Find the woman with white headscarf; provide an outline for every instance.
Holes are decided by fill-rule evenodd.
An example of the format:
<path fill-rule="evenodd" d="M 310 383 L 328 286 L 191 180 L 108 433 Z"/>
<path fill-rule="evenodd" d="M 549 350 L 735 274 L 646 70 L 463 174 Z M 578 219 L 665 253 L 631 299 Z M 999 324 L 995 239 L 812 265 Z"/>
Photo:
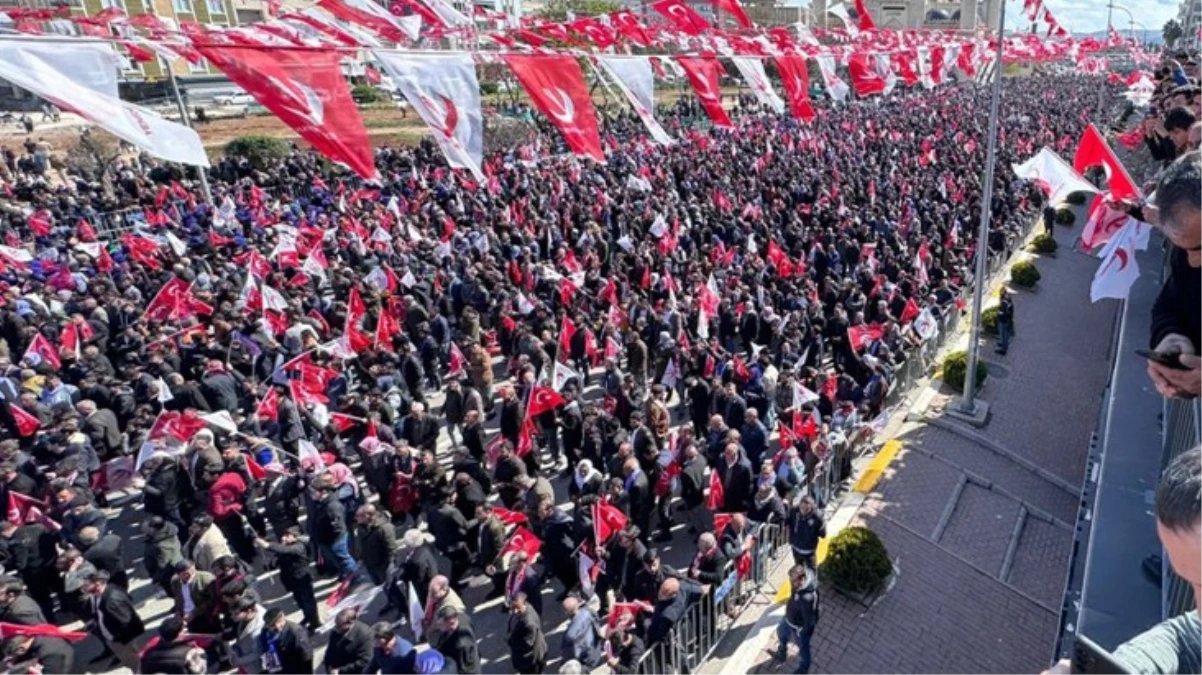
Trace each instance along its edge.
<path fill-rule="evenodd" d="M 592 462 L 587 459 L 582 459 L 578 463 L 569 483 L 569 497 L 575 504 L 585 497 L 599 495 L 602 490 L 604 481 L 600 472 L 594 468 Z"/>

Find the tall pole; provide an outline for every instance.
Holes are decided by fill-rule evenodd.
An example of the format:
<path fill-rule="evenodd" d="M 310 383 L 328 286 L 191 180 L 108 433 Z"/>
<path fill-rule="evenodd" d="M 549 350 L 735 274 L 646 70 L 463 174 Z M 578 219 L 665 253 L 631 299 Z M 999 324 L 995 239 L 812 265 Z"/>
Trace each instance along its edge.
<path fill-rule="evenodd" d="M 171 62 L 164 62 L 166 67 L 173 92 L 181 117 L 181 122 L 189 128 L 193 127 L 185 104 L 183 100 Z M 206 203 L 213 207 L 214 202 L 210 186 L 207 177 L 205 168 L 198 166 L 196 169 L 200 179 L 202 190 Z"/>
<path fill-rule="evenodd" d="M 1107 86 L 1103 85 L 1097 87 L 1098 91 L 1098 105 L 1099 127 L 1105 112 L 1104 105 Z M 1113 25 L 1112 22 L 1114 4 L 1112 0 L 1107 1 L 1107 37 L 1108 39 Z"/>
<path fill-rule="evenodd" d="M 978 343 L 980 338 L 982 308 L 987 271 L 988 238 L 992 212 L 991 206 L 994 180 L 994 166 L 996 162 L 998 117 L 1002 87 L 1005 14 L 1005 2 L 1002 3 L 997 32 L 996 64 L 991 96 L 988 128 L 987 157 L 985 165 L 984 186 L 981 208 L 980 225 L 976 245 L 976 257 L 973 305 L 973 317 L 968 348 L 968 364 L 960 410 L 970 416 L 976 412 L 975 391 L 975 374 L 978 363 Z"/>

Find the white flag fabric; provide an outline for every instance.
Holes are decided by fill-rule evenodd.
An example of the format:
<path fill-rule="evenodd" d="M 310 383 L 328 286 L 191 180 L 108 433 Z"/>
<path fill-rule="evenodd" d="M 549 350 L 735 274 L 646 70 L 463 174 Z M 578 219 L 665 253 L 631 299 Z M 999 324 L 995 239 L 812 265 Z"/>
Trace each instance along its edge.
<path fill-rule="evenodd" d="M 376 51 L 374 56 L 384 67 L 393 81 L 408 101 L 432 130 L 451 167 L 469 169 L 478 181 L 485 181 L 481 166 L 483 151 L 483 124 L 479 85 L 471 54 L 423 54 Z"/>
<path fill-rule="evenodd" d="M 1091 285 L 1091 301 L 1095 303 L 1105 298 L 1127 299 L 1131 287 L 1139 276 L 1139 270 L 1135 255 L 1135 239 L 1133 223 L 1138 221 L 1131 220 L 1107 245 L 1108 253 L 1102 262 Z"/>
<path fill-rule="evenodd" d="M 660 145 L 670 145 L 675 142 L 655 119 L 653 114 L 654 100 L 654 72 L 648 57 L 624 57 L 598 56 L 597 62 L 627 99 L 646 127 L 652 139 Z"/>
<path fill-rule="evenodd" d="M 420 38 L 421 17 L 416 14 L 402 17 L 394 14 L 381 5 L 371 0 L 341 0 L 342 3 L 356 11 L 361 12 L 392 26 L 404 33 L 409 39 L 416 41 Z"/>
<path fill-rule="evenodd" d="M 207 423 L 229 433 L 237 433 L 238 429 L 237 424 L 228 410 L 222 410 L 215 413 L 202 413 L 198 416 Z"/>
<path fill-rule="evenodd" d="M 306 439 L 298 439 L 298 460 L 303 463 L 307 459 L 313 460 L 319 471 L 325 469 L 325 464 L 319 452 L 314 444 Z"/>
<path fill-rule="evenodd" d="M 846 100 L 850 92 L 849 86 L 841 79 L 837 76 L 836 71 L 835 57 L 829 54 L 815 56 L 815 60 L 819 66 L 827 92 L 836 102 L 842 102 Z"/>
<path fill-rule="evenodd" d="M 850 16 L 845 6 L 841 1 L 828 7 L 827 12 L 833 14 L 839 18 L 844 25 L 848 32 L 853 38 L 858 36 L 860 32 L 858 27 L 855 23 L 851 21 Z"/>
<path fill-rule="evenodd" d="M 794 406 L 800 406 L 820 399 L 819 395 L 798 382 L 794 380 L 793 387 Z"/>
<path fill-rule="evenodd" d="M 575 379 L 580 383 L 580 375 L 574 370 L 561 362 L 555 361 L 551 385 L 556 392 L 562 392 L 568 381 Z"/>
<path fill-rule="evenodd" d="M 929 308 L 925 308 L 914 321 L 912 325 L 915 331 L 924 342 L 936 336 L 939 331 L 938 323 L 931 312 Z"/>
<path fill-rule="evenodd" d="M 582 552 L 578 555 L 578 575 L 584 599 L 590 599 L 594 591 L 594 586 L 591 575 L 591 570 L 595 563 L 590 556 Z"/>
<path fill-rule="evenodd" d="M 931 89 L 936 85 L 933 81 L 929 47 L 918 47 L 916 50 L 916 61 L 919 80 L 925 89 Z"/>
<path fill-rule="evenodd" d="M 60 40 L 39 42 L 34 38 L 18 38 L 10 40 L 6 39 L 6 47 L 16 46 L 52 67 L 59 75 L 101 95 L 119 99 L 118 80 L 118 71 L 121 66 L 121 59 L 114 50 L 112 45 L 93 42 L 82 42 L 74 44 Z"/>
<path fill-rule="evenodd" d="M 423 633 L 422 622 L 425 612 L 418 595 L 412 582 L 409 582 L 407 590 L 408 600 L 408 613 L 410 625 L 417 640 L 421 640 Z"/>
<path fill-rule="evenodd" d="M 769 81 L 765 72 L 762 59 L 747 57 L 730 57 L 734 64 L 760 103 L 770 108 L 778 114 L 783 114 L 785 110 L 785 103 L 774 90 Z"/>
<path fill-rule="evenodd" d="M 279 312 L 286 312 L 288 309 L 288 303 L 286 298 L 278 291 L 271 287 L 265 284 L 261 286 L 261 295 L 264 309 Z"/>
<path fill-rule="evenodd" d="M 1097 193 L 1099 189 L 1087 181 L 1069 164 L 1051 149 L 1045 146 L 1032 158 L 1021 164 L 1013 164 L 1012 168 L 1017 177 L 1038 183 L 1048 195 L 1050 201 L 1054 204 L 1062 200 L 1070 193 L 1079 192 Z"/>
<path fill-rule="evenodd" d="M 42 58 L 41 52 L 29 48 L 29 44 L 23 41 L 2 41 L 0 45 L 0 78 L 26 89 L 66 110 L 74 111 L 98 126 L 162 159 L 208 168 L 209 162 L 199 137 L 192 129 L 166 120 L 153 111 L 120 100 L 80 84 L 67 73 L 75 67 L 64 69 L 57 67 L 59 60 Z M 75 45 L 56 43 L 55 48 L 65 51 L 77 49 Z M 81 58 L 88 62 L 95 50 L 80 51 Z"/>
<path fill-rule="evenodd" d="M 164 403 L 172 401 L 174 397 L 169 387 L 162 377 L 160 377 L 156 380 L 157 390 L 157 402 Z"/>
<path fill-rule="evenodd" d="M 457 10 L 449 3 L 442 0 L 416 0 L 425 4 L 436 13 L 441 20 L 449 26 L 453 27 L 458 26 L 474 26 L 474 21 L 470 18 Z"/>

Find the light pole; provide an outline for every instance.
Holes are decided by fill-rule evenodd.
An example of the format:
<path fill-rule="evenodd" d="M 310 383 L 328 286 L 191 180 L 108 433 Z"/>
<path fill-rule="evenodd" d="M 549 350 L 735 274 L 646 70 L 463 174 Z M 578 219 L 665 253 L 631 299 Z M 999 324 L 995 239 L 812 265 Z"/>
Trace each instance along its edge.
<path fill-rule="evenodd" d="M 1134 42 L 1134 25 L 1135 21 L 1132 12 L 1124 6 L 1113 3 L 1110 3 L 1108 6 L 1113 9 L 1118 9 L 1126 13 L 1129 18 L 1130 26 L 1129 35 Z"/>
<path fill-rule="evenodd" d="M 997 132 L 1003 72 L 1004 32 L 1006 9 L 1002 1 L 997 36 L 996 65 L 991 95 L 986 158 L 979 230 L 976 245 L 976 260 L 974 282 L 973 317 L 968 348 L 968 361 L 963 393 L 959 411 L 968 417 L 978 418 L 977 412 L 978 406 L 975 400 L 975 374 L 978 363 L 982 308 L 987 271 L 988 239 L 992 208 L 992 199 L 997 146 Z"/>

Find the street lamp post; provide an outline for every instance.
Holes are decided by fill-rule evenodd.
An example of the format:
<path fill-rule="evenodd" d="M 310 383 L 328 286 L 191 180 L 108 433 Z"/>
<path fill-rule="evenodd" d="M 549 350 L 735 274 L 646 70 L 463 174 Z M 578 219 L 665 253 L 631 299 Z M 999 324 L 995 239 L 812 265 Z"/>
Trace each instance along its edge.
<path fill-rule="evenodd" d="M 984 289 L 986 283 L 989 227 L 991 222 L 994 175 L 994 168 L 997 158 L 997 132 L 1003 73 L 1004 30 L 1006 9 L 1002 1 L 997 36 L 996 65 L 992 87 L 988 128 L 987 152 L 979 229 L 976 247 L 976 257 L 973 304 L 973 317 L 968 348 L 968 368 L 966 373 L 963 394 L 959 409 L 965 416 L 976 417 L 977 413 L 975 374 L 979 358 L 979 347 Z"/>

